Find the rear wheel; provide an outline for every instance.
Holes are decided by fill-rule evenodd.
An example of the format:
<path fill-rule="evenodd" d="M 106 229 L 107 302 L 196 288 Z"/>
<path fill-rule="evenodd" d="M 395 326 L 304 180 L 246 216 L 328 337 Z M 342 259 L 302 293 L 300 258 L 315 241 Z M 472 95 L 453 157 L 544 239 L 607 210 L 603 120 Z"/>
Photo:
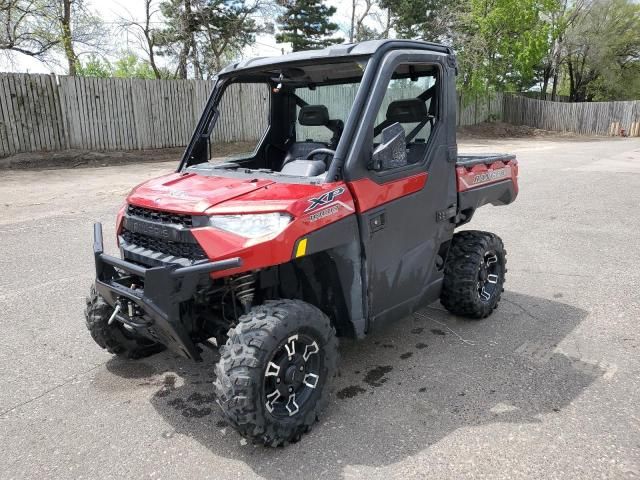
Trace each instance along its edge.
<path fill-rule="evenodd" d="M 146 357 L 164 350 L 164 346 L 128 331 L 120 322 L 116 321 L 109 326 L 108 322 L 114 310 L 97 292 L 93 285 L 86 300 L 85 317 L 87 328 L 95 342 L 110 353 L 120 356 L 133 359 Z"/>
<path fill-rule="evenodd" d="M 441 296 L 441 303 L 453 314 L 475 319 L 485 318 L 496 308 L 500 300 L 506 273 L 506 253 L 502 241 L 498 236 L 491 233 L 478 231 L 463 231 L 455 234 L 446 260 L 443 286 Z"/>
<path fill-rule="evenodd" d="M 225 416 L 241 435 L 268 446 L 277 446 L 296 441 L 313 426 L 326 403 L 328 394 L 328 385 L 335 374 L 338 356 L 335 331 L 328 318 L 319 309 L 299 300 L 277 300 L 255 307 L 246 315 L 241 317 L 238 326 L 230 330 L 228 342 L 220 348 L 221 358 L 215 369 L 217 377 L 215 384 L 217 400 Z"/>

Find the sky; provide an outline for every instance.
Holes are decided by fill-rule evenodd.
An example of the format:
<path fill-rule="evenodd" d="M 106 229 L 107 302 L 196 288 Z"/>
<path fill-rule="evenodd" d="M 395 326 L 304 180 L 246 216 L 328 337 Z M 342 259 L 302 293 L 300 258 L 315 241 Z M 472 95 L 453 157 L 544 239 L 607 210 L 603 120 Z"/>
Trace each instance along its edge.
<path fill-rule="evenodd" d="M 94 12 L 107 24 L 113 27 L 117 26 L 121 18 L 133 18 L 140 21 L 144 20 L 144 5 L 142 0 L 89 0 L 87 3 Z M 37 60 L 21 54 L 13 54 L 10 61 L 4 58 L 0 58 L 0 71 L 38 73 L 48 73 L 65 74 L 64 66 L 47 65 Z M 275 56 L 281 54 L 284 47 L 286 53 L 291 50 L 287 44 L 276 44 L 274 35 L 258 35 L 255 44 L 247 48 L 244 55 L 245 58 L 256 56 Z M 347 32 L 350 24 L 350 1 L 328 0 L 325 3 L 336 7 L 337 11 L 332 20 L 339 25 L 343 31 Z M 135 51 L 135 39 L 131 36 L 123 34 L 117 37 L 117 42 L 114 46 L 114 50 L 122 50 L 131 49 Z M 161 57 L 157 62 L 162 65 Z"/>

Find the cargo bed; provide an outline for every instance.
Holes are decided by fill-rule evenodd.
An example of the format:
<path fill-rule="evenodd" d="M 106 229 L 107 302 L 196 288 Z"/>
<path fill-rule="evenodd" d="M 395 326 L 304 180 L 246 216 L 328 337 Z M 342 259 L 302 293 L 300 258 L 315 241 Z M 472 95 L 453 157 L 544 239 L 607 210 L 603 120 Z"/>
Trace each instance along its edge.
<path fill-rule="evenodd" d="M 456 175 L 458 198 L 456 224 L 460 225 L 468 222 L 477 208 L 485 204 L 500 205 L 508 204 L 514 201 L 518 193 L 517 177 L 518 173 L 518 165 L 515 155 L 509 154 L 484 154 L 480 155 L 459 155 L 456 162 Z"/>

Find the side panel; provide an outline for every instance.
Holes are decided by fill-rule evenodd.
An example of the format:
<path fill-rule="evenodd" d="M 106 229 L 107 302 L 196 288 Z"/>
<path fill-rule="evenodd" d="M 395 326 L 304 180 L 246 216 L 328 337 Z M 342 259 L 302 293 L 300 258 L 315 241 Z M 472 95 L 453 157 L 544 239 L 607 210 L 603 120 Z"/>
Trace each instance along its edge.
<path fill-rule="evenodd" d="M 353 336 L 360 337 L 364 336 L 366 328 L 366 306 L 364 301 L 364 285 L 362 279 L 362 254 L 360 246 L 358 223 L 354 214 L 297 239 L 294 249 L 293 264 L 302 268 L 305 283 L 309 285 L 318 307 L 333 317 L 342 333 L 349 331 Z"/>
<path fill-rule="evenodd" d="M 483 163 L 472 165 L 462 165 L 458 164 L 456 168 L 457 182 L 457 188 L 459 192 L 463 192 L 472 189 L 497 182 L 508 180 L 513 183 L 516 193 L 518 190 L 517 178 L 518 172 L 518 166 L 517 162 L 515 158 L 505 161 L 499 160 L 487 164 Z"/>
<path fill-rule="evenodd" d="M 381 185 L 366 177 L 352 182 L 347 183 L 352 193 L 357 212 L 362 213 L 378 206 L 401 198 L 410 194 L 416 193 L 423 189 L 427 181 L 428 175 L 425 171 L 414 175 L 387 182 Z"/>

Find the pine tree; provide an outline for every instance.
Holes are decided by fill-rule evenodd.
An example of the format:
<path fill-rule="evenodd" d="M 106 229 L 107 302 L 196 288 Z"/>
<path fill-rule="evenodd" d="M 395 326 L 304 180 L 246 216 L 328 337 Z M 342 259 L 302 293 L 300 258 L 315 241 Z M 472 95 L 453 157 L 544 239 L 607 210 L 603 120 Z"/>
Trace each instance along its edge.
<path fill-rule="evenodd" d="M 334 44 L 344 42 L 342 38 L 331 37 L 338 29 L 338 25 L 330 21 L 331 17 L 335 14 L 337 8 L 325 6 L 323 0 L 281 0 L 281 4 L 285 10 L 282 15 L 277 18 L 281 33 L 276 35 L 276 42 L 281 43 L 290 42 L 294 51 L 322 48 Z"/>

